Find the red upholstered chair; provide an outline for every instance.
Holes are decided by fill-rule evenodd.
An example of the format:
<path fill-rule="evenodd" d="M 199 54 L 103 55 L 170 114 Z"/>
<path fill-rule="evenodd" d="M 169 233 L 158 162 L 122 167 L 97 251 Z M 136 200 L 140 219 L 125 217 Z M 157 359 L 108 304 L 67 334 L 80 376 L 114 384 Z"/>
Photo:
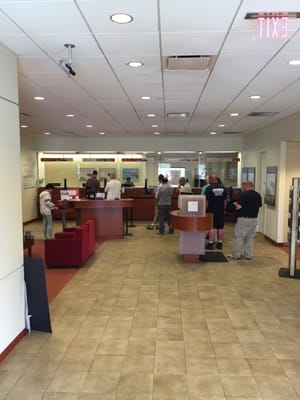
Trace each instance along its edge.
<path fill-rule="evenodd" d="M 88 225 L 89 231 L 89 254 L 90 254 L 94 253 L 95 249 L 95 221 L 92 219 L 90 219 L 84 222 L 86 223 L 84 224 Z"/>
<path fill-rule="evenodd" d="M 49 267 L 82 266 L 90 255 L 89 246 L 89 225 L 83 224 L 77 228 L 75 228 L 71 231 L 56 233 L 54 239 L 49 239 L 45 240 L 45 264 Z"/>
<path fill-rule="evenodd" d="M 95 241 L 96 243 L 95 236 L 95 222 L 93 219 L 89 219 L 84 222 L 84 224 L 88 226 L 88 230 L 89 234 L 88 233 L 89 241 L 88 247 L 89 249 L 89 255 L 91 255 L 95 250 Z M 79 228 L 77 227 L 67 227 L 63 229 L 63 232 L 74 232 Z"/>

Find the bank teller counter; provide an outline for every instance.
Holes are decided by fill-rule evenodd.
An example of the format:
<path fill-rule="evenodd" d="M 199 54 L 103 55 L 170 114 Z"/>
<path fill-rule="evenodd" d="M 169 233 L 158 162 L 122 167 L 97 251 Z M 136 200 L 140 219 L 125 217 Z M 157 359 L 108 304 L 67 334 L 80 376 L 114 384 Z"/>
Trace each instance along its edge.
<path fill-rule="evenodd" d="M 154 217 L 155 207 L 155 190 L 152 186 L 146 189 L 143 187 L 132 187 L 128 188 L 124 188 L 124 193 L 122 194 L 122 198 L 129 198 L 133 199 L 133 219 L 136 220 L 152 221 Z M 178 209 L 178 192 L 174 188 L 172 197 L 171 202 L 171 211 Z M 201 189 L 199 188 L 192 188 L 194 194 L 199 194 Z"/>

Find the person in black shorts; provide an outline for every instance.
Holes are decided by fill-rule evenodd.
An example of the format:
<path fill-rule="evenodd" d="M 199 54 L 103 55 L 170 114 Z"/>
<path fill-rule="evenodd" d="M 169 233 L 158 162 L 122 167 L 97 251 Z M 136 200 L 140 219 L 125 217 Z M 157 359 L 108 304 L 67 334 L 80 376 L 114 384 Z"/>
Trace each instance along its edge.
<path fill-rule="evenodd" d="M 224 222 L 224 214 L 226 207 L 226 196 L 225 189 L 222 183 L 219 183 L 217 176 L 213 175 L 209 175 L 208 180 L 209 185 L 206 190 L 205 194 L 206 198 L 206 211 L 213 214 L 213 229 L 209 230 L 208 234 L 209 236 L 209 241 L 207 247 L 210 250 L 214 250 L 214 242 L 215 234 L 217 234 L 217 243 L 216 248 L 221 250 L 223 246 Z"/>

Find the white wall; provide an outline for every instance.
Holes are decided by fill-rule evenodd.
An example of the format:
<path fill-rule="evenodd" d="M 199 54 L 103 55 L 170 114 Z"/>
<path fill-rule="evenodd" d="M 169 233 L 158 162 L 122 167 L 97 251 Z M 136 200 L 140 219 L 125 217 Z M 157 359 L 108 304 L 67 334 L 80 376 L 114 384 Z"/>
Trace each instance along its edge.
<path fill-rule="evenodd" d="M 0 175 L 1 185 L 4 189 L 0 197 L 1 218 L 0 263 L 0 353 L 2 353 L 24 328 L 24 307 L 23 284 L 24 280 L 23 265 L 23 237 L 21 199 L 21 179 L 19 121 L 19 115 L 17 81 L 17 65 L 15 56 L 0 45 L 0 139 L 1 143 L 0 152 Z"/>
<path fill-rule="evenodd" d="M 289 188 L 292 176 L 300 176 L 300 159 L 299 155 L 300 141 L 300 113 L 296 113 L 290 117 L 284 119 L 266 128 L 259 130 L 256 134 L 245 137 L 244 142 L 243 161 L 245 165 L 250 167 L 256 160 L 258 183 L 257 188 L 264 188 L 265 181 L 258 182 L 266 179 L 266 171 L 260 164 L 260 154 L 265 153 L 265 158 L 264 162 L 265 166 L 277 166 L 278 170 L 275 208 L 264 205 L 262 212 L 264 219 L 264 223 L 261 229 L 262 233 L 278 243 L 282 243 L 287 242 L 287 229 L 288 207 Z M 261 192 L 262 196 L 266 193 Z"/>

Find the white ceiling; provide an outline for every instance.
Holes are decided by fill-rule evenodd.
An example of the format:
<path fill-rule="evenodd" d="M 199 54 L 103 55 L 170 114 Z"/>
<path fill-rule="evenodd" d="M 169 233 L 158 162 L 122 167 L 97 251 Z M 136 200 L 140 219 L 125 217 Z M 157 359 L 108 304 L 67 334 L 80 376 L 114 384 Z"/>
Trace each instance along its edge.
<path fill-rule="evenodd" d="M 22 135 L 39 136 L 49 131 L 55 136 L 98 137 L 99 132 L 105 132 L 106 137 L 117 138 L 153 137 L 155 130 L 171 141 L 175 137 L 209 137 L 211 131 L 217 132 L 216 137 L 222 137 L 228 132 L 243 136 L 300 110 L 300 66 L 292 67 L 286 63 L 291 59 L 300 59 L 300 19 L 289 18 L 287 36 L 282 21 L 270 23 L 269 38 L 265 22 L 261 39 L 259 20 L 245 20 L 247 12 L 295 12 L 300 10 L 300 0 L 93 0 L 0 0 L 0 41 L 19 57 L 19 85 L 20 123 L 29 126 L 21 129 Z M 166 57 L 177 55 L 213 55 L 215 61 L 212 68 L 203 70 L 166 70 Z M 72 67 L 76 73 L 76 77 L 69 77 L 59 66 L 60 60 L 68 57 L 68 51 L 64 46 L 67 42 L 76 45 L 72 52 Z M 110 19 L 111 14 L 121 12 L 130 14 L 134 21 L 129 24 L 115 24 Z M 278 112 L 274 117 L 250 117 L 249 112 Z M 167 113 L 190 112 L 189 118 L 169 118 Z M 140 68 L 131 68 L 126 64 L 130 61 L 140 61 L 145 64 Z M 33 96 L 44 96 L 45 100 L 41 102 L 34 101 Z M 249 95 L 262 95 L 260 100 L 250 100 Z M 151 96 L 150 100 L 142 100 L 140 96 Z M 237 117 L 230 117 L 231 112 L 240 113 Z M 75 114 L 74 118 L 67 118 L 65 114 Z M 155 113 L 155 117 L 147 117 L 147 113 Z"/>

